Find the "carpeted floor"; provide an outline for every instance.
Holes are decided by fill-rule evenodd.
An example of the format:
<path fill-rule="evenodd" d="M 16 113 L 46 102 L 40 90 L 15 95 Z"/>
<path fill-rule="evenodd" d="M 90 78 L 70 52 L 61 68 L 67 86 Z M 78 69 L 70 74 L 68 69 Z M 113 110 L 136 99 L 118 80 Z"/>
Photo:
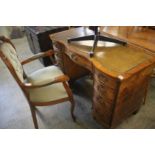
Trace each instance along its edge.
<path fill-rule="evenodd" d="M 75 114 L 77 118 L 77 122 L 75 124 L 72 120 L 70 114 L 70 103 L 66 102 L 62 104 L 58 104 L 53 106 L 43 107 L 39 107 L 37 111 L 37 116 L 39 123 L 39 128 L 46 129 L 50 128 L 63 129 L 67 128 L 72 129 L 88 129 L 92 128 L 95 129 L 99 129 L 104 128 L 96 123 L 93 119 L 91 114 L 92 98 L 92 93 L 93 89 L 92 86 L 92 82 L 89 78 L 85 77 L 75 82 L 72 89 L 73 89 L 74 97 L 76 103 Z M 27 101 L 19 87 L 12 77 L 4 64 L 0 61 L 0 128 L 34 128 L 31 116 L 29 107 Z M 132 129 L 130 128 L 142 129 L 155 128 L 155 79 L 152 79 L 150 86 L 146 105 L 143 106 L 137 114 L 130 117 L 117 127 L 121 129 Z M 17 49 L 17 51 L 21 60 L 30 56 L 33 55 L 29 48 L 26 37 L 19 39 L 14 39 L 13 41 Z M 27 65 L 24 68 L 27 73 L 31 73 L 33 71 L 43 67 L 39 60 L 34 62 Z"/>

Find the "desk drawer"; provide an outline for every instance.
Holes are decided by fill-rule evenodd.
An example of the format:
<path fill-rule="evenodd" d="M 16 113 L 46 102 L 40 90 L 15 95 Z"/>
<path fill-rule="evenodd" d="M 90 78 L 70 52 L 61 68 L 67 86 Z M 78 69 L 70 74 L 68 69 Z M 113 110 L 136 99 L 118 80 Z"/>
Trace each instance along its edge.
<path fill-rule="evenodd" d="M 93 99 L 94 97 L 94 102 L 101 102 L 102 101 L 103 102 L 110 103 L 110 104 L 114 102 L 115 95 L 116 91 L 110 88 L 102 86 L 103 85 L 94 85 L 94 95 Z"/>
<path fill-rule="evenodd" d="M 112 111 L 108 111 L 110 110 L 105 109 L 101 106 L 100 105 L 96 105 L 93 109 L 93 112 L 92 110 L 94 118 L 100 123 L 104 125 L 105 127 L 107 127 L 105 126 L 110 127 L 110 123 L 112 114 Z"/>
<path fill-rule="evenodd" d="M 92 71 L 92 63 L 87 59 L 72 52 L 68 51 L 66 53 L 70 58 L 72 61 L 73 61 L 77 64 L 91 71 Z"/>
<path fill-rule="evenodd" d="M 117 85 L 117 80 L 107 75 L 106 75 L 100 71 L 96 69 L 94 75 L 94 82 L 95 80 L 97 84 L 98 83 L 102 85 L 107 86 L 113 89 L 116 89 Z"/>

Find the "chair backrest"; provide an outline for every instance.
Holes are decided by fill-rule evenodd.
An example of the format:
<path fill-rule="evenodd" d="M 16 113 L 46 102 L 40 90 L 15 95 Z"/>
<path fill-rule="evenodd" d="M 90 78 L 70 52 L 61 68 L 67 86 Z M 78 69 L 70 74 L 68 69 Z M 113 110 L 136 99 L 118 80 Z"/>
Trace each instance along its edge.
<path fill-rule="evenodd" d="M 18 83 L 19 85 L 23 85 L 21 84 L 24 82 L 23 73 L 24 75 L 23 71 L 23 68 L 18 58 L 16 50 L 14 46 L 10 41 L 7 41 L 3 38 L 2 40 L 0 36 L 0 41 L 3 43 L 0 43 L 0 57 L 1 57 L 3 61 L 6 65 L 11 73 L 14 77 Z"/>

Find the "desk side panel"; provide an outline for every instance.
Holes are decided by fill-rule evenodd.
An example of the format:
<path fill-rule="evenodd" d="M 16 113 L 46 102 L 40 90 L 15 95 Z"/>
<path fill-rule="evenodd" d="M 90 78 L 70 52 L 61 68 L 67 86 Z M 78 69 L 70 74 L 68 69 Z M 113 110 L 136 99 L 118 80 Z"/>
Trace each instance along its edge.
<path fill-rule="evenodd" d="M 150 76 L 152 72 L 152 66 L 150 66 L 142 70 L 136 74 L 134 74 L 129 78 L 123 81 L 121 84 L 115 107 L 111 124 L 112 127 L 116 127 L 119 124 L 124 120 L 140 109 L 141 105 L 145 103 L 147 92 Z"/>

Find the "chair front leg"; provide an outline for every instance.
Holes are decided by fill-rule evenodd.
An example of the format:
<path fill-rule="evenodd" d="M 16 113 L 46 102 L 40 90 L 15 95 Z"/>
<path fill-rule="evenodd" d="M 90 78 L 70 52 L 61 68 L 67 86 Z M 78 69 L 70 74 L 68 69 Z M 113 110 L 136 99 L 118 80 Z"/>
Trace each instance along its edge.
<path fill-rule="evenodd" d="M 38 124 L 36 114 L 35 107 L 30 104 L 29 103 L 30 107 L 31 113 L 32 116 L 35 129 L 38 129 Z"/>
<path fill-rule="evenodd" d="M 70 88 L 66 82 L 63 82 L 63 84 L 66 90 L 69 97 L 69 98 L 71 105 L 71 115 L 74 122 L 76 121 L 76 118 L 74 114 L 75 104 L 73 97 L 73 96 L 72 92 Z"/>

